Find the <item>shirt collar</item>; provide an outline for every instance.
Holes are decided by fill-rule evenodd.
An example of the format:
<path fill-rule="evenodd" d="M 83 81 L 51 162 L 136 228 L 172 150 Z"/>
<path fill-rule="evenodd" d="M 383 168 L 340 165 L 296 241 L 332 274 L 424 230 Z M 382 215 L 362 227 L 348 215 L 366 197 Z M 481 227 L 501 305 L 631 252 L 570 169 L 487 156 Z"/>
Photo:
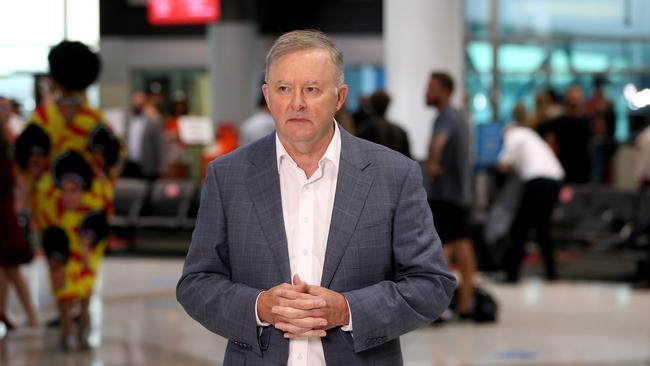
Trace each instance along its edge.
<path fill-rule="evenodd" d="M 341 146 L 341 137 L 338 123 L 334 119 L 334 134 L 324 154 L 319 161 L 319 165 L 322 165 L 325 160 L 329 161 L 333 164 L 335 169 L 338 169 L 340 160 Z M 297 165 L 288 153 L 281 142 L 276 131 L 275 137 L 276 141 L 276 158 L 278 170 L 280 172 L 280 165 L 283 160 L 288 159 L 292 164 Z"/>

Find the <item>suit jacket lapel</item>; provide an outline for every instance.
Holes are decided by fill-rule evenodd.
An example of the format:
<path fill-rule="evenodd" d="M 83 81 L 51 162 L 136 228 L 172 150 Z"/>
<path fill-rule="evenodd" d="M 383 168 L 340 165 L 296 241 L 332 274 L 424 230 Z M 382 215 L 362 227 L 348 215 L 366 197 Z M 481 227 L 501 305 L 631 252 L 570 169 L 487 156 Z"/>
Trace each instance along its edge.
<path fill-rule="evenodd" d="M 264 234 L 269 244 L 283 281 L 291 283 L 291 276 L 287 242 L 283 216 L 281 194 L 275 147 L 275 134 L 271 134 L 251 153 L 250 158 L 251 164 L 248 171 L 246 184 Z"/>
<path fill-rule="evenodd" d="M 359 148 L 353 137 L 341 128 L 341 155 L 334 203 L 321 282 L 321 287 L 329 287 L 333 277 L 344 254 L 363 208 L 372 183 L 372 176 L 364 169 L 371 163 L 365 159 L 365 155 Z"/>

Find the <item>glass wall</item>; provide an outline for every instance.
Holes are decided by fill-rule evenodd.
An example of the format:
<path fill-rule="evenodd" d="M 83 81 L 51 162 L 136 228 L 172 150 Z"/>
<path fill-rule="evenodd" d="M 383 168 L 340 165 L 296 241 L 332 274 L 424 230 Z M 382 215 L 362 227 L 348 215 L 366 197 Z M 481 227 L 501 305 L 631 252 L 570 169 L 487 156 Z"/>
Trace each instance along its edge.
<path fill-rule="evenodd" d="M 344 73 L 344 79 L 349 88 L 349 90 L 345 108 L 352 113 L 359 108 L 359 99 L 363 96 L 368 96 L 376 90 L 383 89 L 385 85 L 384 70 L 382 66 L 367 64 L 363 65 L 351 65 L 345 66 Z"/>
<path fill-rule="evenodd" d="M 533 112 L 535 95 L 542 89 L 551 89 L 561 96 L 570 84 L 577 83 L 583 86 L 587 100 L 593 94 L 595 76 L 605 76 L 604 93 L 613 102 L 617 117 L 615 137 L 619 141 L 625 141 L 632 137 L 635 127 L 629 123 L 630 117 L 644 111 L 643 103 L 632 104 L 633 93 L 629 94 L 630 86 L 639 91 L 650 86 L 650 9 L 650 2 L 643 0 L 466 0 L 467 37 L 466 42 L 466 84 L 470 107 L 477 124 L 494 121 L 509 123 L 511 111 L 516 102 L 521 101 Z M 498 94 L 492 91 L 496 79 Z M 493 105 L 499 106 L 497 111 L 492 110 Z M 623 93 L 627 85 L 628 97 Z M 496 46 L 496 56 L 492 53 Z"/>
<path fill-rule="evenodd" d="M 34 92 L 34 74 L 48 73 L 47 56 L 50 48 L 64 39 L 80 41 L 92 47 L 98 48 L 99 42 L 99 0 L 22 0 L 18 1 L 3 1 L 0 13 L 0 78 L 0 95 L 18 100 L 22 105 L 26 114 L 35 107 Z M 96 94 L 91 93 L 90 97 L 97 99 Z"/>

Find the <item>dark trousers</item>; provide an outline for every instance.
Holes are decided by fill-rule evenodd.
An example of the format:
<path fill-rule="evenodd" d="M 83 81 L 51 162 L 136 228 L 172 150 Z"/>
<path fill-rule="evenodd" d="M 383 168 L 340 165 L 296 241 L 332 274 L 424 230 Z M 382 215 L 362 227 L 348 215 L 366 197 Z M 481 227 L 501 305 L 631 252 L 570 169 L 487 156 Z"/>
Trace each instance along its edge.
<path fill-rule="evenodd" d="M 522 261 L 525 255 L 525 245 L 530 233 L 534 229 L 537 235 L 537 242 L 541 249 L 545 265 L 547 279 L 554 280 L 557 276 L 554 255 L 553 243 L 550 239 L 550 220 L 553 209 L 556 203 L 560 187 L 560 182 L 555 180 L 543 178 L 537 178 L 526 182 L 524 188 L 520 205 L 511 229 L 511 243 L 504 260 L 504 265 L 508 280 L 513 281 L 518 281 Z"/>

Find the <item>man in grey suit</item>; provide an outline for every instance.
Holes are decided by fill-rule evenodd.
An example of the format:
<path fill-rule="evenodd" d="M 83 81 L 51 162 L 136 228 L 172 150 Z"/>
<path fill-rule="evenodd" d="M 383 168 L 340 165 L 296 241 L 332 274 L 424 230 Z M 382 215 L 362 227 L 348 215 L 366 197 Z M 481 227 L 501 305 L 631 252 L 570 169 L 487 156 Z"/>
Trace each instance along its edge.
<path fill-rule="evenodd" d="M 199 214 L 182 275 L 177 287 L 177 298 L 191 316 L 211 331 L 229 339 L 224 365 L 399 365 L 403 363 L 398 336 L 436 319 L 448 305 L 456 281 L 448 271 L 426 198 L 419 164 L 387 148 L 351 136 L 335 123 L 334 114 L 344 103 L 348 90 L 343 81 L 342 54 L 325 35 L 316 31 L 294 31 L 279 37 L 267 56 L 264 95 L 276 125 L 276 132 L 211 163 L 203 188 Z"/>

